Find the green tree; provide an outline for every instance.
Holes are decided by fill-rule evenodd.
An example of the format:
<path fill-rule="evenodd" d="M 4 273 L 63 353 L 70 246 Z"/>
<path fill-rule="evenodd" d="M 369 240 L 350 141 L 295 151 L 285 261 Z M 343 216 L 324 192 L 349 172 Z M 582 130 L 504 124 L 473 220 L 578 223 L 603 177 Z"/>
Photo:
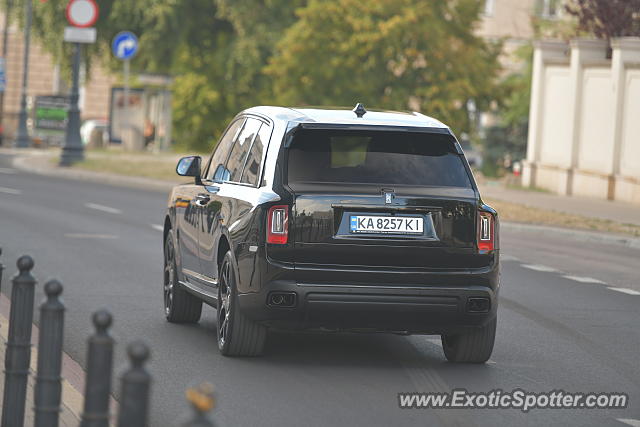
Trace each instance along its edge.
<path fill-rule="evenodd" d="M 173 87 L 174 137 L 184 147 L 208 150 L 231 117 L 241 109 L 261 103 L 352 105 L 357 99 L 380 108 L 417 109 L 436 116 L 461 131 L 469 131 L 472 126 L 466 111 L 467 101 L 472 99 L 480 110 L 486 109 L 495 97 L 498 46 L 488 44 L 472 34 L 478 20 L 479 4 L 478 0 L 453 0 L 425 3 L 417 0 L 378 0 L 367 3 L 353 0 L 163 0 L 97 0 L 100 9 L 97 44 L 85 47 L 89 63 L 98 61 L 117 73 L 122 66 L 110 53 L 111 40 L 117 32 L 130 29 L 140 37 L 140 51 L 132 63 L 132 71 L 171 73 L 176 77 Z M 64 13 L 68 0 L 34 1 L 34 33 L 46 49 L 68 69 L 71 47 L 62 41 L 63 28 L 67 25 Z M 25 0 L 15 0 L 18 11 Z"/>
<path fill-rule="evenodd" d="M 123 0 L 97 0 L 101 15 L 97 22 L 97 43 L 85 46 L 85 58 L 88 65 L 96 61 L 116 72 L 121 71 L 121 63 L 111 55 L 111 41 L 119 31 L 128 30 L 138 35 L 140 42 L 139 52 L 131 63 L 132 71 L 169 73 L 176 77 L 174 85 L 174 138 L 183 146 L 201 150 L 210 149 L 212 142 L 228 120 L 240 107 L 249 105 L 249 97 L 269 53 L 263 50 L 254 50 L 253 46 L 262 48 L 275 38 L 275 31 L 295 18 L 291 10 L 289 21 L 284 10 L 287 3 L 283 0 L 275 1 L 244 0 L 236 2 L 220 0 L 138 0 L 134 2 Z M 65 9 L 69 0 L 50 0 L 33 3 L 33 31 L 35 36 L 68 73 L 70 67 L 72 46 L 61 39 L 66 26 Z M 16 0 L 17 15 L 21 18 L 24 0 Z"/>
<path fill-rule="evenodd" d="M 293 12 L 295 6 L 304 4 L 304 0 L 218 0 L 216 18 L 226 23 L 226 30 L 218 35 L 216 39 L 203 43 L 193 39 L 189 45 L 203 48 L 191 48 L 178 58 L 177 77 L 174 86 L 174 125 L 179 143 L 184 146 L 201 150 L 209 150 L 230 119 L 240 110 L 262 103 L 271 103 L 273 99 L 271 80 L 263 71 L 268 59 L 273 53 L 274 47 L 286 29 L 296 18 Z"/>
<path fill-rule="evenodd" d="M 97 43 L 84 46 L 86 59 L 90 64 L 94 59 L 114 69 L 120 69 L 120 62 L 111 55 L 111 41 L 118 32 L 128 30 L 138 35 L 140 42 L 139 52 L 132 64 L 132 68 L 152 72 L 171 72 L 176 64 L 177 54 L 186 47 L 199 46 L 206 46 L 221 31 L 231 31 L 231 27 L 227 21 L 217 18 L 216 0 L 138 0 L 134 1 L 118 0 L 95 0 L 99 8 L 99 18 L 95 25 L 97 32 Z M 68 65 L 71 60 L 72 45 L 63 42 L 64 28 L 69 25 L 66 20 L 65 10 L 69 0 L 50 0 L 39 2 L 31 0 L 33 4 L 33 32 L 36 37 L 57 62 Z M 14 0 L 16 10 L 21 20 L 24 7 L 24 0 Z"/>
<path fill-rule="evenodd" d="M 482 172 L 487 176 L 497 176 L 504 172 L 501 165 L 503 157 L 509 155 L 513 161 L 524 159 L 526 152 L 532 71 L 532 58 L 533 50 L 531 44 L 526 44 L 515 51 L 514 58 L 519 64 L 518 68 L 504 77 L 500 82 L 501 100 L 494 112 L 496 123 L 484 130 L 484 135 L 480 142 L 482 146 L 483 156 L 483 163 Z"/>
<path fill-rule="evenodd" d="M 488 43 L 472 33 L 478 24 L 480 4 L 477 0 L 437 1 L 426 3 L 418 0 L 384 0 L 365 2 L 358 0 L 311 0 L 307 6 L 298 11 L 299 19 L 285 33 L 266 70 L 273 79 L 275 99 L 282 104 L 338 105 L 353 105 L 357 100 L 373 107 L 405 110 L 411 108 L 439 118 L 460 132 L 473 131 L 466 108 L 468 100 L 473 100 L 478 109 L 486 110 L 495 98 L 500 46 Z"/>

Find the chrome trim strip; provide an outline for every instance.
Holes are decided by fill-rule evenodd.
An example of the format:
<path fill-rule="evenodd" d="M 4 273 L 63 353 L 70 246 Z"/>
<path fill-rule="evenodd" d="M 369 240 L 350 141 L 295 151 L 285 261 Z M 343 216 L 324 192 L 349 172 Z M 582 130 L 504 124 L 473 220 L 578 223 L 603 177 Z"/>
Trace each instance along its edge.
<path fill-rule="evenodd" d="M 190 283 L 182 281 L 177 282 L 191 293 L 199 295 L 204 297 L 208 299 L 212 299 L 216 301 L 217 301 L 217 292 L 216 294 L 207 292 L 201 288 L 197 287 L 194 285 Z"/>
<path fill-rule="evenodd" d="M 208 277 L 187 269 L 182 268 L 182 272 L 186 275 L 197 280 L 204 282 L 211 285 L 217 286 L 218 283 L 217 280 L 212 279 Z"/>
<path fill-rule="evenodd" d="M 387 285 L 373 286 L 369 285 L 347 284 L 323 283 L 296 283 L 297 286 L 314 288 L 323 287 L 328 287 L 343 288 L 345 287 L 352 288 L 369 289 L 373 291 L 382 289 L 385 290 L 442 290 L 442 287 L 414 286 L 401 285 L 397 286 Z"/>

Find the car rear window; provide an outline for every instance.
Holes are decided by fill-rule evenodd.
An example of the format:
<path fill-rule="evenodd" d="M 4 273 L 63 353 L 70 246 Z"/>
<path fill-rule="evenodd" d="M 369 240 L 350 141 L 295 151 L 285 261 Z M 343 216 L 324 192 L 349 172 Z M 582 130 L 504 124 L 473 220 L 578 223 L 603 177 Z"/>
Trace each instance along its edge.
<path fill-rule="evenodd" d="M 335 183 L 340 182 L 374 184 L 385 184 L 431 186 L 472 187 L 461 156 L 456 153 L 453 137 L 444 134 L 339 130 L 300 130 L 296 135 L 289 150 L 288 161 L 288 182 L 296 182 Z"/>

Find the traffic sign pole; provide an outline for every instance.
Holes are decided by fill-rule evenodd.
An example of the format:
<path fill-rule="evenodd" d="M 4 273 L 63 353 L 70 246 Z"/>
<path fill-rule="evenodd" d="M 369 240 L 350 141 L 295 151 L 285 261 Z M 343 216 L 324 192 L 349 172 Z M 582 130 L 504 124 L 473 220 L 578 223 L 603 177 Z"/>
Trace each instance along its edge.
<path fill-rule="evenodd" d="M 82 49 L 80 43 L 74 43 L 74 56 L 72 74 L 72 88 L 70 96 L 70 107 L 68 113 L 65 145 L 63 148 L 60 161 L 60 166 L 70 166 L 75 163 L 84 159 L 84 149 L 80 134 L 80 112 L 78 103 L 79 97 L 79 78 Z"/>
<path fill-rule="evenodd" d="M 117 34 L 112 41 L 112 49 L 114 56 L 123 61 L 124 93 L 121 127 L 121 137 L 124 147 L 130 149 L 135 149 L 132 138 L 133 134 L 130 127 L 130 122 L 128 113 L 130 94 L 129 80 L 130 74 L 130 60 L 134 57 L 137 52 L 138 46 L 138 39 L 132 32 L 124 31 Z"/>
<path fill-rule="evenodd" d="M 65 41 L 74 42 L 74 53 L 72 73 L 72 87 L 70 97 L 70 106 L 68 111 L 65 144 L 62 150 L 59 166 L 69 166 L 84 159 L 84 148 L 80 133 L 81 116 L 78 103 L 79 97 L 79 78 L 82 53 L 82 43 L 91 43 L 95 41 L 95 29 L 90 28 L 96 21 L 98 17 L 98 7 L 94 0 L 70 0 L 66 9 L 66 16 L 69 23 L 73 26 L 70 31 L 65 30 Z M 85 39 L 87 34 L 92 36 Z M 83 34 L 85 37 L 78 37 Z"/>
<path fill-rule="evenodd" d="M 123 140 L 123 145 L 125 145 L 125 149 L 133 147 L 126 147 L 127 143 L 131 144 L 130 138 L 131 134 L 129 124 L 130 124 L 128 114 L 129 103 L 130 93 L 129 83 L 130 69 L 130 60 L 126 58 L 123 62 L 124 71 L 123 69 L 124 81 L 124 96 L 123 115 L 121 137 L 122 142 Z"/>

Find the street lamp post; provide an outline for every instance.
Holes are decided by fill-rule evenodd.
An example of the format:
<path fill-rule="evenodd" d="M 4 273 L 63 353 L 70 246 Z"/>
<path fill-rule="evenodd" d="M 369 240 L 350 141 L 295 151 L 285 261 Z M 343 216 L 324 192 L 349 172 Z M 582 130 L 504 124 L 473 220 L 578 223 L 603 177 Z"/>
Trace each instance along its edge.
<path fill-rule="evenodd" d="M 3 34 L 2 53 L 1 53 L 4 64 L 4 71 L 6 76 L 7 59 L 8 43 L 8 37 L 10 21 L 10 16 L 13 3 L 13 0 L 6 0 L 5 11 Z M 5 140 L 6 140 L 4 132 L 4 97 L 6 88 L 2 88 L 0 91 L 0 145 L 3 145 Z"/>
<path fill-rule="evenodd" d="M 80 112 L 78 104 L 79 96 L 79 80 L 81 56 L 81 43 L 74 43 L 74 56 L 72 74 L 72 87 L 70 97 L 70 107 L 68 113 L 68 118 L 66 132 L 65 144 L 63 148 L 60 163 L 61 166 L 69 166 L 76 162 L 84 160 L 84 149 L 80 134 Z"/>
<path fill-rule="evenodd" d="M 21 148 L 25 148 L 30 146 L 30 139 L 27 127 L 27 100 L 28 78 L 29 62 L 30 38 L 32 15 L 32 0 L 26 0 L 25 5 L 24 50 L 23 67 L 23 74 L 21 100 L 19 116 L 19 120 L 17 137 L 15 142 L 15 146 Z"/>

